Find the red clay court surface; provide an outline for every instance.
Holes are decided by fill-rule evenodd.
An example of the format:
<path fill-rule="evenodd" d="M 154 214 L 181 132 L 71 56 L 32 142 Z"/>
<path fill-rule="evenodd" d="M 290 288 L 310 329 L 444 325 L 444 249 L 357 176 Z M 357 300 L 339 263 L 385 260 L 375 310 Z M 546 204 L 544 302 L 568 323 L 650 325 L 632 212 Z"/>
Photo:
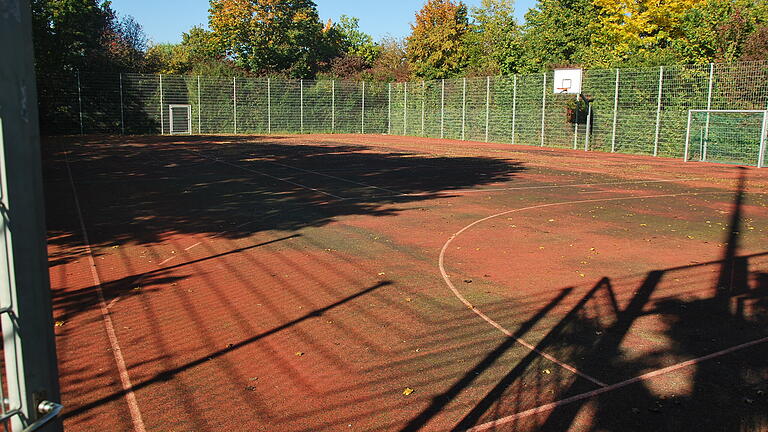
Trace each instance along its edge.
<path fill-rule="evenodd" d="M 768 430 L 768 170 L 646 157 L 391 136 L 315 135 L 311 136 L 81 137 L 51 139 L 45 144 L 50 266 L 66 430 L 79 431 L 397 431 L 475 430 L 530 431 Z"/>

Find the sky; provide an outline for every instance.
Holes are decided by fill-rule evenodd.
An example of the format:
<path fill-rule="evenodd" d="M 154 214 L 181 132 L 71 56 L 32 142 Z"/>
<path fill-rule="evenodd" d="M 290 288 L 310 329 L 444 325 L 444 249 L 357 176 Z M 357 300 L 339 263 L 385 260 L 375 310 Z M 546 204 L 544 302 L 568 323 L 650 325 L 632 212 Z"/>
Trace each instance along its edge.
<path fill-rule="evenodd" d="M 181 41 L 181 34 L 193 26 L 207 24 L 209 0 L 112 0 L 112 6 L 120 15 L 132 15 L 143 27 L 150 40 L 155 43 L 177 43 Z M 405 37 L 410 33 L 410 25 L 414 20 L 415 13 L 423 6 L 424 0 L 315 0 L 322 20 L 330 19 L 337 21 L 339 16 L 343 14 L 360 18 L 360 29 L 373 36 L 376 41 L 385 36 Z M 525 12 L 536 4 L 536 0 L 518 0 L 515 4 L 515 12 L 518 22 L 522 23 Z M 479 5 L 481 0 L 464 0 L 469 7 Z"/>

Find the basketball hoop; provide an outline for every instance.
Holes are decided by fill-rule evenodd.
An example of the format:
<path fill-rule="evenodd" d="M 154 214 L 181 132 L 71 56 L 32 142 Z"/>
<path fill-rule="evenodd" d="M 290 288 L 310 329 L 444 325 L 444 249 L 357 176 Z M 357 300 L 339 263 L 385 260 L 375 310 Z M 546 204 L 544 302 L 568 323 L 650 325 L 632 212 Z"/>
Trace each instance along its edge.
<path fill-rule="evenodd" d="M 557 88 L 557 92 L 560 93 L 567 93 L 569 89 L 570 88 L 564 87 L 560 88 Z"/>

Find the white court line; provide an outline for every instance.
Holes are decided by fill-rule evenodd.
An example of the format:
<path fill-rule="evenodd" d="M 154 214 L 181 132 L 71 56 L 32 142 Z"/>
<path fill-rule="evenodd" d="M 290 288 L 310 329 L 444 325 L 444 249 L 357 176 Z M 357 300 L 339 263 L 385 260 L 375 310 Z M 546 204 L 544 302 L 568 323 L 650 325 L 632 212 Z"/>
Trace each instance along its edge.
<path fill-rule="evenodd" d="M 237 168 L 246 171 L 254 173 L 291 184 L 300 187 L 304 189 L 309 190 L 337 199 L 342 200 L 346 200 L 346 198 L 342 197 L 314 188 L 285 179 L 278 177 L 256 170 L 248 168 L 232 163 L 218 159 L 209 157 L 200 152 L 189 150 L 189 151 L 197 154 L 205 158 L 210 160 Z"/>
<path fill-rule="evenodd" d="M 105 328 L 118 370 L 122 388 L 124 392 L 135 431 L 140 432 L 146 432 L 146 430 L 133 388 L 128 371 L 105 299 L 102 286 L 101 280 L 98 274 L 89 239 L 86 229 L 79 201 L 68 158 L 69 152 L 65 152 L 65 159 L 70 182 L 73 192 L 74 200 L 83 236 L 85 247 L 88 257 L 90 270 L 96 290 L 99 302 L 100 310 Z"/>
<path fill-rule="evenodd" d="M 372 188 L 382 190 L 386 192 L 392 193 L 400 195 L 406 195 L 406 194 L 393 190 L 363 183 L 332 175 L 316 171 L 295 167 L 280 163 L 276 162 L 270 162 L 270 163 L 292 169 L 326 177 L 354 184 L 368 188 Z"/>
<path fill-rule="evenodd" d="M 598 389 L 576 395 L 534 408 L 479 425 L 466 430 L 468 432 L 481 431 L 497 427 L 515 420 L 551 410 L 575 402 L 593 397 L 662 375 L 718 357 L 740 350 L 760 344 L 768 342 L 768 336 L 719 351 L 663 368 Z"/>
<path fill-rule="evenodd" d="M 474 226 L 491 219 L 513 213 L 529 210 L 556 206 L 598 202 L 645 199 L 665 197 L 692 196 L 706 194 L 727 193 L 725 192 L 700 192 L 685 193 L 628 197 L 620 197 L 550 203 L 509 210 L 485 217 L 469 224 L 451 236 L 444 244 L 439 254 L 438 267 L 445 282 L 456 297 L 476 314 L 484 320 L 507 336 L 515 339 L 515 341 L 532 351 L 568 370 L 602 387 L 608 386 L 593 377 L 585 374 L 573 367 L 539 350 L 535 346 L 520 338 L 514 337 L 512 332 L 486 315 L 478 309 L 461 294 L 451 281 L 445 267 L 445 254 L 450 244 L 460 235 Z"/>

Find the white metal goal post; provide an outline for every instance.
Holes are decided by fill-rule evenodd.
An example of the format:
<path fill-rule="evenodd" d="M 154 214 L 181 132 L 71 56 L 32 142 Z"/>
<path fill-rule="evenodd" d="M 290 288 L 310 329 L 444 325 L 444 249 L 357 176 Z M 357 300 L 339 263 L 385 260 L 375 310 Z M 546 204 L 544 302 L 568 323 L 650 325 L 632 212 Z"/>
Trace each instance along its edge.
<path fill-rule="evenodd" d="M 760 168 L 765 166 L 766 141 L 768 141 L 768 110 L 730 110 L 724 109 L 718 110 L 692 109 L 688 111 L 684 153 L 684 162 L 693 160 L 742 164 L 756 166 Z"/>

